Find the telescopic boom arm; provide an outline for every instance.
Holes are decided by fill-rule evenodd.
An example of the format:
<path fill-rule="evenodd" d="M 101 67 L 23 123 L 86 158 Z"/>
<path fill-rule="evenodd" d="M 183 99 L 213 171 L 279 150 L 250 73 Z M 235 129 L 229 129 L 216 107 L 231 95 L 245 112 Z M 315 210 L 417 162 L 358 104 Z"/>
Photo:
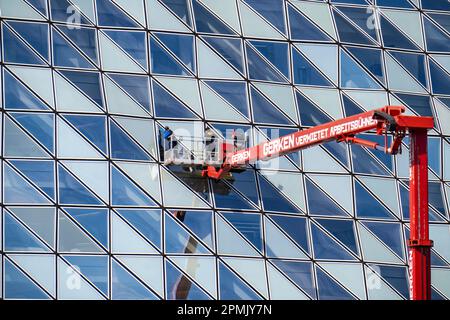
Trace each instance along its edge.
<path fill-rule="evenodd" d="M 410 224 L 409 257 L 410 285 L 410 297 L 414 300 L 427 300 L 431 298 L 431 280 L 430 251 L 433 243 L 429 238 L 428 213 L 428 168 L 427 145 L 427 130 L 434 128 L 433 117 L 428 117 L 403 115 L 405 108 L 400 106 L 387 106 L 383 108 L 355 115 L 296 132 L 246 149 L 225 153 L 223 163 L 220 167 L 210 166 L 203 170 L 202 175 L 214 179 L 220 179 L 226 176 L 231 170 L 242 168 L 259 160 L 267 160 L 330 141 L 344 142 L 362 145 L 371 148 L 381 150 L 389 154 L 396 154 L 400 151 L 402 139 L 408 134 L 410 139 Z M 381 146 L 377 143 L 355 137 L 360 133 L 367 132 L 375 129 L 377 135 L 385 135 L 385 145 Z M 391 145 L 387 145 L 387 134 L 393 134 Z"/>

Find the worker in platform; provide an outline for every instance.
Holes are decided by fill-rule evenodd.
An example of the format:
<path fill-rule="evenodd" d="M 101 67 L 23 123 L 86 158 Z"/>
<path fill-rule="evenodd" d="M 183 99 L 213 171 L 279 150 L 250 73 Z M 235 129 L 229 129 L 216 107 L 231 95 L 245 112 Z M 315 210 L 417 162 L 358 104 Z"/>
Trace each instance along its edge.
<path fill-rule="evenodd" d="M 165 126 L 164 129 L 163 135 L 163 139 L 165 140 L 169 147 L 169 149 L 171 149 L 175 147 L 178 143 L 178 142 L 175 137 L 172 130 L 167 126 Z"/>
<path fill-rule="evenodd" d="M 166 140 L 168 140 L 171 135 L 172 137 L 173 131 L 167 126 L 165 126 L 164 129 L 163 134 L 163 138 Z"/>
<path fill-rule="evenodd" d="M 210 151 L 213 159 L 214 158 L 215 160 L 215 155 L 217 147 L 217 139 L 216 135 L 212 129 L 208 127 L 207 126 L 204 132 L 205 140 L 205 146 L 206 150 Z"/>
<path fill-rule="evenodd" d="M 233 148 L 233 152 L 236 152 L 238 149 L 238 136 L 236 130 L 234 129 L 232 133 Z"/>

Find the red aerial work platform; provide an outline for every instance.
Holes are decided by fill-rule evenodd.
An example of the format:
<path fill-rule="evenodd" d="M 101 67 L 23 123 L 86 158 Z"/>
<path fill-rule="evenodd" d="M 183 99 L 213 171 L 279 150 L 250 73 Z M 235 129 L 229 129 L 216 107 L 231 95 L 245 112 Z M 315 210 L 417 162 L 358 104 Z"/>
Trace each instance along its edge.
<path fill-rule="evenodd" d="M 206 154 L 204 150 L 201 157 L 195 157 L 194 152 L 183 157 L 184 165 L 190 163 L 203 166 L 202 176 L 214 179 L 220 179 L 229 176 L 231 171 L 243 170 L 247 164 L 253 163 L 259 160 L 267 160 L 301 150 L 316 145 L 331 141 L 343 142 L 362 145 L 366 147 L 380 150 L 394 155 L 401 151 L 401 141 L 408 133 L 410 142 L 410 225 L 409 256 L 410 288 L 410 298 L 414 300 L 427 300 L 431 298 L 431 280 L 430 251 L 433 243 L 429 238 L 428 207 L 428 166 L 427 143 L 427 131 L 434 126 L 432 117 L 412 116 L 403 115 L 405 108 L 400 106 L 387 106 L 383 108 L 358 114 L 303 130 L 248 148 L 237 150 L 236 146 L 223 141 L 219 142 L 214 150 L 214 154 Z M 381 146 L 377 143 L 359 138 L 355 135 L 375 129 L 377 135 L 385 135 L 385 145 Z M 391 143 L 388 147 L 388 134 L 392 134 L 393 138 Z M 170 163 L 177 159 L 171 158 Z"/>

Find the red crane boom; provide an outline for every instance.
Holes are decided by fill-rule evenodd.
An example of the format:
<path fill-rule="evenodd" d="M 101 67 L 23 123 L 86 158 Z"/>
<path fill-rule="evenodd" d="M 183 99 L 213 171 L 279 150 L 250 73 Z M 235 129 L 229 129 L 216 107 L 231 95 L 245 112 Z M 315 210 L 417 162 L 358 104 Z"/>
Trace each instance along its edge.
<path fill-rule="evenodd" d="M 410 145 L 410 227 L 409 252 L 410 296 L 412 300 L 427 300 L 431 298 L 431 278 L 430 251 L 433 243 L 429 238 L 428 209 L 428 166 L 427 143 L 427 131 L 434 127 L 433 118 L 429 117 L 404 115 L 405 108 L 400 106 L 387 106 L 383 108 L 355 115 L 296 132 L 243 150 L 228 151 L 234 148 L 224 147 L 223 162 L 220 167 L 210 165 L 202 172 L 202 176 L 218 179 L 225 177 L 231 170 L 241 168 L 246 165 L 261 160 L 267 160 L 285 155 L 309 147 L 331 141 L 344 142 L 358 144 L 371 148 L 382 150 L 390 154 L 397 154 L 401 147 L 401 140 L 409 133 Z M 357 138 L 356 135 L 374 129 L 378 135 L 385 135 L 385 145 L 381 146 L 377 143 Z M 387 145 L 387 134 L 393 134 L 391 146 Z"/>

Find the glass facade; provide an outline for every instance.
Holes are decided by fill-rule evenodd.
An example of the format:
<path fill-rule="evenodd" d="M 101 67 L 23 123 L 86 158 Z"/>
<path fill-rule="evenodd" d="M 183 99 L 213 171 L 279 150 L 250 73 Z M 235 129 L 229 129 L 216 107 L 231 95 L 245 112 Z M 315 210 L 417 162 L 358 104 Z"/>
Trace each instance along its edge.
<path fill-rule="evenodd" d="M 403 145 L 403 154 L 393 157 L 360 147 L 329 143 L 270 161 L 255 164 L 223 181 L 207 180 L 179 166 L 166 166 L 161 162 L 160 133 L 164 126 L 190 133 L 203 121 L 219 135 L 231 129 L 247 130 L 251 145 L 284 134 L 389 104 L 406 106 L 408 114 L 435 116 L 435 127 L 429 134 L 429 191 L 430 236 L 435 243 L 431 254 L 433 299 L 450 299 L 450 3 L 446 0 L 337 0 L 325 1 L 267 0 L 0 0 L 1 19 L 1 182 L 0 297 L 4 299 L 405 299 L 409 298 L 407 240 L 409 236 L 408 145 Z M 367 132 L 363 137 L 374 140 L 383 139 Z"/>

